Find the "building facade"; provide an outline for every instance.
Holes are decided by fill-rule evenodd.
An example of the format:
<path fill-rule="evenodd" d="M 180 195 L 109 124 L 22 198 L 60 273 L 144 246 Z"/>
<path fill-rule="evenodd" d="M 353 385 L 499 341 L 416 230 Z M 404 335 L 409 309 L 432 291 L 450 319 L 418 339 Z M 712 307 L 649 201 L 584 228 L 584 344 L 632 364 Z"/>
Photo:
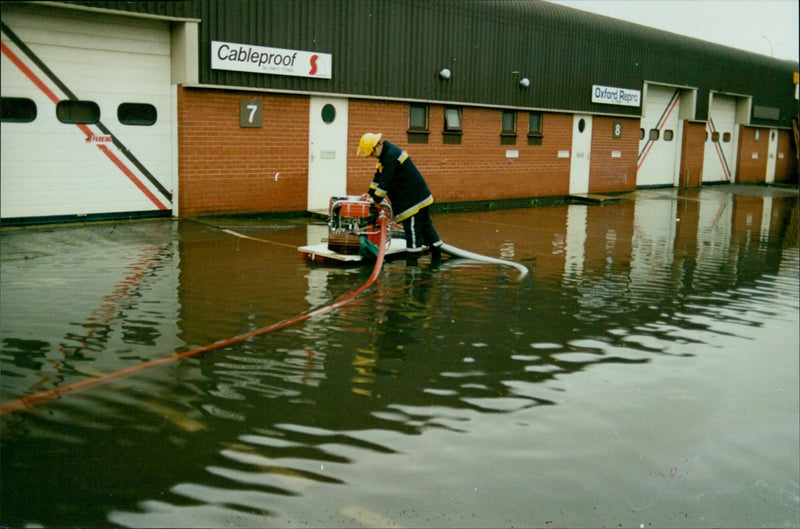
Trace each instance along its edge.
<path fill-rule="evenodd" d="M 361 0 L 229 0 L 218 2 L 2 2 L 2 222 L 8 224 L 100 217 L 173 216 L 256 213 L 296 213 L 327 208 L 329 196 L 364 192 L 375 168 L 354 154 L 362 132 L 378 132 L 409 151 L 440 203 L 531 199 L 579 194 L 620 192 L 653 186 L 693 187 L 715 183 L 797 183 L 797 146 L 791 123 L 797 119 L 797 63 L 778 60 L 534 0 L 485 1 Z"/>

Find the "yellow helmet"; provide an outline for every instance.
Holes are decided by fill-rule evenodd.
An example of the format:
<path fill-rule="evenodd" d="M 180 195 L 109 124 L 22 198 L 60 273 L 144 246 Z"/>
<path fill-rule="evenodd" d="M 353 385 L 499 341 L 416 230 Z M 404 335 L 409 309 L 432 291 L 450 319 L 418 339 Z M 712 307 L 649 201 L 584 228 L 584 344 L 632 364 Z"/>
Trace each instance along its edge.
<path fill-rule="evenodd" d="M 366 133 L 360 138 L 357 154 L 359 156 L 363 156 L 367 157 L 371 155 L 374 150 L 376 145 L 380 142 L 382 135 L 381 133 Z"/>

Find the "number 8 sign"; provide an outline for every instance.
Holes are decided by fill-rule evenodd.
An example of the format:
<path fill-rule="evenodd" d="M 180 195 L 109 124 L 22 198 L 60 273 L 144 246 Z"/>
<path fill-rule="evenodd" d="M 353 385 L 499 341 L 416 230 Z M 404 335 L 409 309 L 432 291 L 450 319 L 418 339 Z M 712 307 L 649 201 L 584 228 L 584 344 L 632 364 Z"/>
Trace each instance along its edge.
<path fill-rule="evenodd" d="M 620 139 L 622 134 L 622 123 L 619 121 L 614 121 L 613 124 L 613 130 L 612 135 L 613 139 Z"/>

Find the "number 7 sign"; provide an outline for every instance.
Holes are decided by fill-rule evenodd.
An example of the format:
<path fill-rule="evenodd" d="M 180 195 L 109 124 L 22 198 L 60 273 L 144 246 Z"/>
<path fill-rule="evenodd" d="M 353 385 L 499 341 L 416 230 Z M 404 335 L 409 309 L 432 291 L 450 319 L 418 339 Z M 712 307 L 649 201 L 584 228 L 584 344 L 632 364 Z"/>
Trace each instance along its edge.
<path fill-rule="evenodd" d="M 244 99 L 240 99 L 240 127 L 245 128 L 261 128 L 263 124 L 263 100 Z"/>

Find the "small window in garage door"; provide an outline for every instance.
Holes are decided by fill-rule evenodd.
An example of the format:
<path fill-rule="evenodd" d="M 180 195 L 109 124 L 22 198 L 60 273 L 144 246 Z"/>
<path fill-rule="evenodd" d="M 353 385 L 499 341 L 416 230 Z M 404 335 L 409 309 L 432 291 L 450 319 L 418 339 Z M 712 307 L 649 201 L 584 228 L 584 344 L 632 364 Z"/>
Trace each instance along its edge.
<path fill-rule="evenodd" d="M 141 103 L 121 103 L 117 109 L 117 116 L 120 123 L 125 125 L 140 126 L 150 126 L 155 124 L 157 120 L 157 111 L 155 106 L 151 104 Z"/>
<path fill-rule="evenodd" d="M 34 121 L 37 115 L 37 110 L 35 102 L 28 98 L 6 97 L 2 97 L 2 101 L 1 105 L 2 111 L 2 122 L 28 123 Z"/>
<path fill-rule="evenodd" d="M 91 101 L 69 100 L 62 100 L 57 103 L 56 108 L 56 116 L 59 121 L 66 124 L 96 124 L 100 119 L 100 109 L 97 103 Z"/>

